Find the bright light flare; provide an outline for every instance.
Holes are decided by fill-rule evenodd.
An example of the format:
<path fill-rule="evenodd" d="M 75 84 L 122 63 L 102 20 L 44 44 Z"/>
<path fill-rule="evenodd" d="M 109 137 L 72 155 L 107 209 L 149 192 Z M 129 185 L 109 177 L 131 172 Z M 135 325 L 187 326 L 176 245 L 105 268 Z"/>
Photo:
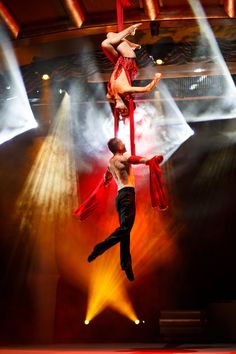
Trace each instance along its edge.
<path fill-rule="evenodd" d="M 137 325 L 141 324 L 140 323 L 140 320 L 137 319 L 133 322 Z"/>
<path fill-rule="evenodd" d="M 192 122 L 209 120 L 235 118 L 236 114 L 236 88 L 228 68 L 222 55 L 213 32 L 207 20 L 201 3 L 197 0 L 188 0 L 199 26 L 202 35 L 201 39 L 203 43 L 207 40 L 211 52 L 212 66 L 215 66 L 215 70 L 220 76 L 219 84 L 224 86 L 223 90 L 224 92 L 224 96 L 214 100 L 214 104 L 206 104 L 197 100 L 195 105 L 193 101 L 189 106 L 185 113 L 187 121 Z M 196 83 L 190 87 L 190 90 L 194 90 L 198 88 L 199 84 L 206 76 L 203 75 L 200 79 L 197 79 Z M 213 87 L 209 89 L 207 96 L 214 96 L 217 88 Z M 200 72 L 200 70 L 196 68 L 195 72 Z"/>
<path fill-rule="evenodd" d="M 42 76 L 42 80 L 45 80 L 46 81 L 50 79 L 50 76 L 47 74 L 43 74 Z"/>
<path fill-rule="evenodd" d="M 56 256 L 58 238 L 62 235 L 64 239 L 68 230 L 68 224 L 71 224 L 72 214 L 77 201 L 75 160 L 71 148 L 73 147 L 72 130 L 70 122 L 69 101 L 68 95 L 65 95 L 48 136 L 43 141 L 30 172 L 27 178 L 22 192 L 17 201 L 16 210 L 16 217 L 19 221 L 21 234 L 19 236 L 27 239 L 27 246 L 30 250 L 30 254 L 26 257 L 29 287 L 32 293 L 32 297 L 36 314 L 36 323 L 39 333 L 51 332 L 53 328 L 58 275 L 57 271 Z M 44 274 L 51 275 L 53 280 L 44 286 L 44 282 L 49 278 Z"/>
<path fill-rule="evenodd" d="M 85 320 L 84 323 L 86 325 L 87 325 L 91 322 L 89 320 Z"/>
<path fill-rule="evenodd" d="M 97 258 L 90 266 L 91 268 L 90 282 L 88 294 L 88 304 L 86 318 L 90 320 L 97 316 L 102 311 L 107 307 L 111 307 L 118 312 L 133 321 L 138 318 L 129 298 L 125 285 L 128 281 L 125 275 L 121 270 L 119 264 L 119 245 L 107 251 L 105 255 Z M 113 212 L 110 211 L 109 220 L 103 222 L 103 227 L 107 234 L 108 235 L 111 231 L 117 227 L 117 216 L 114 208 Z M 109 212 L 107 209 L 105 213 Z"/>
<path fill-rule="evenodd" d="M 7 72 L 7 79 L 8 81 L 7 86 L 12 89 L 7 89 L 5 96 L 3 96 L 2 104 L 0 110 L 1 115 L 0 132 L 0 144 L 5 142 L 22 133 L 38 126 L 38 125 L 34 118 L 27 96 L 24 84 L 21 75 L 18 64 L 16 60 L 15 55 L 10 42 L 7 37 L 3 29 L 0 26 L 0 35 L 1 39 L 0 44 L 0 51 L 3 58 L 5 69 L 6 74 Z"/>

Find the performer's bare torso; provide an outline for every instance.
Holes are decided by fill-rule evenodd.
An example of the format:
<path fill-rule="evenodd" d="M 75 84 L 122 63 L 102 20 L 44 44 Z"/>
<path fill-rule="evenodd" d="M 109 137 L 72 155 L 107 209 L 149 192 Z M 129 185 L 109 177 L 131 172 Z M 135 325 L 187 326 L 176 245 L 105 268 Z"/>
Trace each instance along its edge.
<path fill-rule="evenodd" d="M 116 154 L 110 159 L 109 164 L 109 169 L 113 176 L 117 184 L 119 190 L 125 187 L 134 187 L 134 179 L 133 170 L 131 165 L 128 161 L 128 157 L 126 155 L 120 154 Z"/>

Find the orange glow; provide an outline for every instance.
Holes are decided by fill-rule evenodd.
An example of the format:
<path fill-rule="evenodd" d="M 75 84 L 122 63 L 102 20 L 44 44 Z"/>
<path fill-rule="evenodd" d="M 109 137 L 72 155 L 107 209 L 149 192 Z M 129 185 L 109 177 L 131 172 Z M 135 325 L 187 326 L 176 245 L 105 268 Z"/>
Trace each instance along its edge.
<path fill-rule="evenodd" d="M 118 217 L 115 209 L 114 200 L 117 188 L 110 186 L 109 199 L 104 202 L 102 213 L 96 212 L 84 222 L 80 222 L 73 217 L 73 211 L 77 205 L 77 187 L 79 199 L 82 191 L 87 196 L 91 190 L 92 181 L 96 184 L 105 168 L 94 166 L 84 179 L 83 186 L 83 175 L 76 177 L 76 170 L 72 136 L 69 107 L 69 98 L 66 93 L 48 136 L 45 139 L 32 167 L 17 205 L 22 231 L 29 233 L 34 246 L 31 267 L 32 273 L 29 281 L 33 291 L 38 314 L 38 331 L 44 333 L 44 323 L 53 328 L 53 313 L 58 273 L 76 288 L 80 288 L 88 292 L 88 304 L 83 319 L 87 324 L 108 306 L 134 322 L 139 319 L 130 299 L 128 290 L 143 280 L 148 271 L 166 262 L 173 261 L 175 257 L 175 241 L 173 235 L 169 236 L 164 215 L 151 208 L 148 189 L 149 181 L 147 174 L 136 174 L 137 208 L 136 220 L 131 235 L 131 251 L 135 278 L 135 282 L 130 283 L 120 267 L 119 252 L 119 243 L 104 254 L 91 263 L 87 263 L 87 258 L 96 243 L 101 241 L 111 233 L 118 225 Z M 53 283 L 48 280 L 47 304 L 43 303 L 44 279 L 44 273 L 52 273 Z M 41 277 L 35 278 L 34 271 L 38 272 Z M 80 153 L 77 149 L 76 160 Z M 146 165 L 139 168 L 147 169 Z M 46 307 L 50 305 L 50 310 Z"/>
<path fill-rule="evenodd" d="M 72 19 L 76 26 L 80 28 L 82 25 L 84 21 L 84 14 L 80 5 L 78 1 L 76 0 L 64 0 L 64 2 L 67 8 L 68 9 Z"/>
<path fill-rule="evenodd" d="M 162 219 L 162 215 L 155 210 L 153 210 L 147 200 L 148 190 L 148 180 L 147 176 L 143 176 L 141 188 L 137 190 L 138 202 L 141 204 L 141 208 L 137 207 L 136 220 L 131 235 L 131 249 L 135 278 L 135 282 L 131 284 L 126 278 L 124 273 L 121 271 L 119 263 L 119 245 L 116 245 L 88 266 L 92 268 L 90 277 L 88 307 L 86 318 L 90 320 L 96 316 L 107 307 L 111 307 L 134 322 L 139 319 L 135 312 L 129 299 L 126 288 L 130 286 L 134 287 L 136 282 L 142 281 L 142 277 L 153 267 L 159 263 L 173 261 L 176 253 L 174 238 L 168 236 L 166 221 Z M 104 215 L 110 215 L 109 219 L 103 223 L 104 232 L 107 236 L 116 227 L 118 222 L 115 210 L 111 211 L 111 207 L 106 210 Z M 99 241 L 104 238 L 100 235 Z"/>
<path fill-rule="evenodd" d="M 235 18 L 235 0 L 225 0 L 224 2 L 224 6 L 225 10 L 229 17 L 233 18 L 234 16 Z"/>
<path fill-rule="evenodd" d="M 143 3 L 145 11 L 147 14 L 150 20 L 154 20 L 157 19 L 158 15 L 159 15 L 160 11 L 158 4 L 158 1 L 152 0 L 143 0 Z"/>
<path fill-rule="evenodd" d="M 14 37 L 15 38 L 17 38 L 18 34 L 19 34 L 20 28 L 16 21 L 15 20 L 9 12 L 1 0 L 0 3 L 0 16 L 1 18 L 10 30 Z"/>
<path fill-rule="evenodd" d="M 104 309 L 107 307 L 111 307 L 131 320 L 134 321 L 137 317 L 128 296 L 126 289 L 127 281 L 123 272 L 121 271 L 119 263 L 119 245 L 116 245 L 105 254 L 97 258 L 92 264 L 88 265 L 91 269 L 91 273 L 89 283 L 88 305 L 87 310 L 86 319 L 90 320 L 99 314 Z M 114 210 L 107 221 L 103 224 L 104 230 L 107 230 L 107 235 L 114 229 L 117 227 L 117 222 L 118 222 L 116 214 Z M 110 213 L 107 209 L 105 213 Z"/>

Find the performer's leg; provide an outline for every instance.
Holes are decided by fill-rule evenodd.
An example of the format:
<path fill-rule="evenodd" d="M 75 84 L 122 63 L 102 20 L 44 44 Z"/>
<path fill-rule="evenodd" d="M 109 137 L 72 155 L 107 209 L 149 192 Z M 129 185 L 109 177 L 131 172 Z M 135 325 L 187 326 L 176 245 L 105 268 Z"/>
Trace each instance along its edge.
<path fill-rule="evenodd" d="M 131 259 L 129 247 L 130 232 L 134 222 L 135 214 L 135 193 L 133 188 L 125 188 L 120 191 L 116 199 L 116 204 L 117 210 L 119 214 L 120 226 L 107 238 L 103 242 L 99 243 L 95 246 L 93 251 L 88 258 L 89 262 L 93 261 L 96 257 L 102 254 L 107 250 L 119 242 L 123 240 L 127 240 L 122 249 L 125 249 L 122 253 L 122 268 L 124 268 L 126 263 L 132 260 Z"/>
<path fill-rule="evenodd" d="M 135 57 L 135 55 L 133 49 L 128 43 L 128 41 L 121 41 L 127 37 L 127 36 L 135 33 L 135 30 L 142 24 L 135 24 L 118 33 L 109 32 L 107 35 L 107 38 L 103 41 L 101 45 L 104 52 L 109 59 L 110 60 L 114 63 L 115 63 L 119 55 L 119 53 L 123 56 L 131 57 Z"/>

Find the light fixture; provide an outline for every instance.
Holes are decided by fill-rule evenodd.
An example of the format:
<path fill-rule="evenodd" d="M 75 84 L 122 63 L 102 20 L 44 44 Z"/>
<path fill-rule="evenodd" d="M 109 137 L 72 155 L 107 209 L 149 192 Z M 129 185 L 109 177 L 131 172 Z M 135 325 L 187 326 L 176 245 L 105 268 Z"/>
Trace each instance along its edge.
<path fill-rule="evenodd" d="M 42 80 L 46 80 L 45 81 L 50 79 L 50 76 L 47 74 L 43 74 L 42 76 Z"/>
<path fill-rule="evenodd" d="M 161 65 L 164 63 L 162 59 L 157 59 L 156 62 L 156 64 Z"/>

